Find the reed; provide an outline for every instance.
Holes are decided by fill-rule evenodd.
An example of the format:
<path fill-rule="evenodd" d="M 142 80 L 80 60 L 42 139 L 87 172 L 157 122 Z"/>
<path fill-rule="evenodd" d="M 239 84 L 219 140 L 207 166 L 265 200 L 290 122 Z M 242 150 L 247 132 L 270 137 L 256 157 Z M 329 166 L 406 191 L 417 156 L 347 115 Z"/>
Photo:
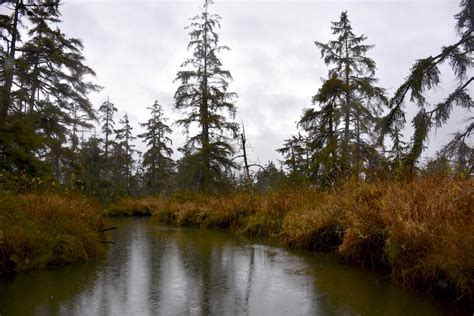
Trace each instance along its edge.
<path fill-rule="evenodd" d="M 99 206 L 88 199 L 80 196 L 51 194 L 43 192 L 19 195 L 7 194 L 0 195 L 0 273 L 16 272 L 96 259 L 105 252 L 105 245 L 99 241 L 105 237 L 97 231 L 104 227 L 104 222 L 99 210 Z"/>
<path fill-rule="evenodd" d="M 458 299 L 474 303 L 474 181 L 470 179 L 455 179 L 441 175 L 415 179 L 411 182 L 385 182 L 373 183 L 349 182 L 330 192 L 323 192 L 310 188 L 295 190 L 290 189 L 262 194 L 243 193 L 221 196 L 208 196 L 197 194 L 178 194 L 168 197 L 150 197 L 143 200 L 130 201 L 133 211 L 142 206 L 159 221 L 188 226 L 228 228 L 246 235 L 270 237 L 286 245 L 331 252 L 342 259 L 369 268 L 385 269 L 395 282 L 403 287 L 429 290 L 440 289 Z"/>
<path fill-rule="evenodd" d="M 147 197 L 139 199 L 135 199 L 130 197 L 125 197 L 113 202 L 105 207 L 103 212 L 105 216 L 151 216 L 153 210 L 159 208 L 160 199 L 153 198 Z"/>

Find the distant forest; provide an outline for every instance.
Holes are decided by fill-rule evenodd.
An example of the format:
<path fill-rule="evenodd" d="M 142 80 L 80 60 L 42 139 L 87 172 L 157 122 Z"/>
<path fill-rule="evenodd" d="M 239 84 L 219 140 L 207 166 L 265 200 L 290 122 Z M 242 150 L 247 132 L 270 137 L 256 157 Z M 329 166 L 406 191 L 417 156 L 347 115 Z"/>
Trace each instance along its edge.
<path fill-rule="evenodd" d="M 469 87 L 472 82 L 473 50 L 474 0 L 461 0 L 459 13 L 454 16 L 458 37 L 456 42 L 447 44 L 429 56 L 420 56 L 407 71 L 407 76 L 392 96 L 378 84 L 375 61 L 369 56 L 374 45 L 351 24 L 349 12 L 343 12 L 328 26 L 332 31 L 332 38 L 327 42 L 313 42 L 327 68 L 327 74 L 314 74 L 315 78 L 324 77 L 320 88 L 309 101 L 312 105 L 304 110 L 298 123 L 298 133 L 287 139 L 277 150 L 282 156 L 281 166 L 273 161 L 261 166 L 248 160 L 245 127 L 236 120 L 238 94 L 228 90 L 232 77 L 218 55 L 229 47 L 222 45 L 219 35 L 221 16 L 211 13 L 212 1 L 205 1 L 201 12 L 193 18 L 187 30 L 189 34 L 188 56 L 172 79 L 179 85 L 174 95 L 174 107 L 182 114 L 178 122 L 170 122 L 159 100 L 141 105 L 149 111 L 149 120 L 140 123 L 146 132 L 134 135 L 127 114 L 119 118 L 112 96 L 101 104 L 92 104 L 88 95 L 102 88 L 94 81 L 95 71 L 86 65 L 81 40 L 69 37 L 61 31 L 60 0 L 2 0 L 0 20 L 0 189 L 18 192 L 46 188 L 82 192 L 107 202 L 125 196 L 160 195 L 182 190 L 214 193 L 247 190 L 265 191 L 288 186 L 308 186 L 330 189 L 345 181 L 409 180 L 421 175 L 441 172 L 456 177 L 471 177 L 474 171 L 474 152 L 472 134 L 474 127 L 474 116 L 469 116 L 459 127 L 459 132 L 426 164 L 419 163 L 430 131 L 445 124 L 455 108 L 473 109 Z M 448 64 L 457 79 L 457 87 L 436 103 L 429 103 L 426 97 L 440 82 L 441 64 Z M 172 124 L 177 124 L 186 132 L 187 138 L 179 149 L 181 159 L 174 161 L 170 137 Z M 134 145 L 139 141 L 146 143 L 146 151 L 140 154 Z M 409 106 L 419 110 L 412 120 L 406 115 Z M 402 135 L 408 123 L 415 127 L 412 135 Z"/>

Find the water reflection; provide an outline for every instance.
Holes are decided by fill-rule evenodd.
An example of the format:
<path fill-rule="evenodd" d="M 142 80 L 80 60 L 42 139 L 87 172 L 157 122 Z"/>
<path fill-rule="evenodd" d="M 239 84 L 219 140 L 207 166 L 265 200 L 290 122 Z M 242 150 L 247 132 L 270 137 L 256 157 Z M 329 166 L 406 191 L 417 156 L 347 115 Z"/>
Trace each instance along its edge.
<path fill-rule="evenodd" d="M 113 235 L 116 244 L 112 245 L 107 258 L 101 262 L 47 271 L 29 273 L 0 279 L 0 315 L 200 315 L 204 314 L 223 315 L 243 314 L 256 315 L 328 315 L 377 314 L 394 315 L 399 314 L 436 315 L 440 311 L 427 297 L 416 297 L 386 284 L 380 284 L 376 276 L 364 273 L 355 268 L 339 265 L 325 255 L 306 252 L 291 252 L 278 248 L 258 244 L 237 238 L 227 233 L 194 229 L 180 229 L 150 225 L 148 220 L 121 220 L 114 224 L 120 227 Z"/>

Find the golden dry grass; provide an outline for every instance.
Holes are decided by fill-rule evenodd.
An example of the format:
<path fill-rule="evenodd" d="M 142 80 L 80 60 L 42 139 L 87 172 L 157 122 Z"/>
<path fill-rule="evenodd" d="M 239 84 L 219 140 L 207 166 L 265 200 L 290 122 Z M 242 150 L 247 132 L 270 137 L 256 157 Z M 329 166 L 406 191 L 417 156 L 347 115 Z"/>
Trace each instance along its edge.
<path fill-rule="evenodd" d="M 105 208 L 104 213 L 107 216 L 151 216 L 152 210 L 159 208 L 162 201 L 161 199 L 147 197 L 139 199 L 129 198 L 131 197 L 126 197 L 118 200 L 112 203 Z"/>
<path fill-rule="evenodd" d="M 105 237 L 98 233 L 104 224 L 98 205 L 85 198 L 76 196 L 63 196 L 47 193 L 32 193 L 21 195 L 0 195 L 0 273 L 15 272 L 94 259 L 103 254 L 105 249 L 104 244 L 100 243 L 100 239 Z"/>
<path fill-rule="evenodd" d="M 442 288 L 459 298 L 473 302 L 474 292 L 474 181 L 469 179 L 460 180 L 442 176 L 433 176 L 414 180 L 410 183 L 384 182 L 374 184 L 351 182 L 332 192 L 320 192 L 311 188 L 258 194 L 240 193 L 226 196 L 180 195 L 164 198 L 148 198 L 144 200 L 130 201 L 134 210 L 142 205 L 159 220 L 170 223 L 191 226 L 229 228 L 245 234 L 270 237 L 290 246 L 330 251 L 342 259 L 368 267 L 378 267 L 388 270 L 395 282 L 405 287 L 427 289 Z"/>

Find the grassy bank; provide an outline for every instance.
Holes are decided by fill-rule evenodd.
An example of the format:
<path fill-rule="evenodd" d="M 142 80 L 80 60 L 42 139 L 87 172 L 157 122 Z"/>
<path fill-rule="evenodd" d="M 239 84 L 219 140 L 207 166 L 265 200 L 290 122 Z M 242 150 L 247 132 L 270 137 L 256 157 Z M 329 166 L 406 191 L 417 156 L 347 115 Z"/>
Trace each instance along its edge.
<path fill-rule="evenodd" d="M 155 198 L 148 197 L 146 198 L 137 199 L 131 198 L 123 198 L 110 204 L 105 207 L 103 212 L 105 216 L 112 216 L 110 217 L 118 216 L 151 216 L 153 211 L 157 209 L 160 201 Z"/>
<path fill-rule="evenodd" d="M 470 180 L 456 180 L 445 177 L 420 178 L 410 183 L 388 183 L 366 184 L 349 183 L 334 192 L 320 192 L 312 189 L 290 190 L 261 194 L 243 193 L 225 196 L 209 197 L 194 194 L 173 196 L 165 198 L 148 198 L 136 201 L 128 200 L 126 208 L 136 211 L 142 207 L 160 221 L 189 226 L 229 228 L 245 234 L 270 237 L 290 246 L 329 251 L 344 260 L 370 268 L 375 267 L 387 270 L 395 282 L 403 287 L 427 290 L 441 290 L 457 299 L 472 303 L 474 299 L 474 182 Z"/>
<path fill-rule="evenodd" d="M 98 206 L 83 197 L 45 193 L 30 193 L 32 194 L 16 195 L 8 194 L 0 195 L 0 274 L 41 268 L 89 260 L 99 257 L 105 250 L 105 245 L 99 241 L 105 237 L 97 231 L 104 225 Z"/>

